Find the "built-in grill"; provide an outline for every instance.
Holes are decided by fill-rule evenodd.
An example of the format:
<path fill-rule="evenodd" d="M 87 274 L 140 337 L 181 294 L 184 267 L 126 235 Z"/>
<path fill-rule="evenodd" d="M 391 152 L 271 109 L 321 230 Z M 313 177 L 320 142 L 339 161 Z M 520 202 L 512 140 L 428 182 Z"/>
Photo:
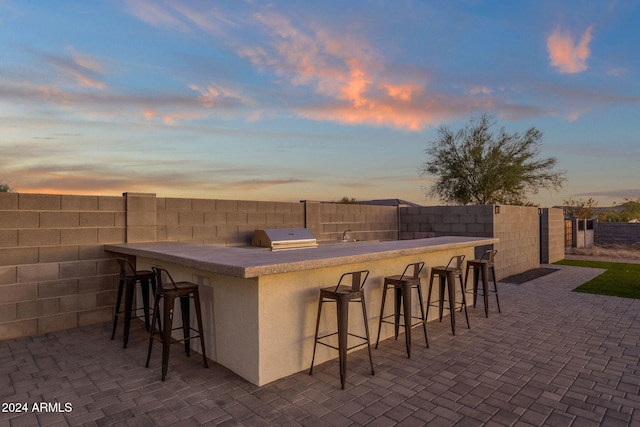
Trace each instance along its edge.
<path fill-rule="evenodd" d="M 316 239 L 311 231 L 305 228 L 284 228 L 280 229 L 267 229 L 255 230 L 253 240 L 253 246 L 267 247 L 273 250 L 291 249 L 302 248 L 316 247 L 317 243 Z"/>

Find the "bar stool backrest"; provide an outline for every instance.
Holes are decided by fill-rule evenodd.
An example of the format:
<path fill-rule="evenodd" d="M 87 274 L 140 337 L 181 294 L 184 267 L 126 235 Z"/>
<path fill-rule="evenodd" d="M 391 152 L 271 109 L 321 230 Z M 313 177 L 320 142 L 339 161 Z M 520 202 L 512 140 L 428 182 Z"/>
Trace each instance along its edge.
<path fill-rule="evenodd" d="M 419 262 L 415 263 L 412 263 L 407 265 L 403 273 L 402 272 L 401 280 L 407 275 L 407 271 L 412 267 L 413 267 L 413 272 L 411 277 L 414 279 L 417 279 L 424 266 L 425 262 Z"/>
<path fill-rule="evenodd" d="M 175 282 L 168 271 L 166 269 L 157 267 L 151 267 L 154 272 L 156 276 L 156 278 L 158 289 L 162 289 L 164 283 L 170 283 L 172 284 L 174 289 L 178 289 Z M 163 275 L 167 277 L 168 281 L 164 280 L 163 279 Z"/>
<path fill-rule="evenodd" d="M 350 272 L 342 274 L 342 275 L 334 291 L 337 292 L 342 283 L 343 279 L 348 276 L 351 276 L 351 291 L 356 292 L 360 291 L 364 286 L 369 274 L 369 270 L 364 270 L 360 271 Z"/>
<path fill-rule="evenodd" d="M 486 250 L 481 259 L 482 260 L 487 260 L 490 264 L 494 262 L 494 259 L 497 252 L 498 251 L 494 249 L 494 250 Z"/>
<path fill-rule="evenodd" d="M 128 260 L 124 258 L 117 258 L 120 268 L 120 277 L 122 278 L 126 277 L 127 274 L 134 275 L 135 275 L 136 271 L 131 262 Z"/>
<path fill-rule="evenodd" d="M 447 271 L 451 266 L 455 269 L 462 269 L 462 264 L 465 258 L 465 255 L 456 255 L 458 256 L 453 256 L 448 263 L 446 267 Z M 453 263 L 455 259 L 455 263 L 456 264 L 452 265 L 452 261 Z"/>

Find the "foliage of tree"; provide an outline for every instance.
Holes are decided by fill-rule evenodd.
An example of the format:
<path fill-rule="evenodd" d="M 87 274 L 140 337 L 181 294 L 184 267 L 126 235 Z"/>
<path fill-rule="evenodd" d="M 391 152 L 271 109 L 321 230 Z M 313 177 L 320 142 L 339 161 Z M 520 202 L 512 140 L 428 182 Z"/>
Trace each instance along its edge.
<path fill-rule="evenodd" d="M 591 197 L 587 200 L 574 200 L 570 198 L 568 200 L 564 200 L 564 206 L 565 212 L 570 218 L 585 219 L 592 219 L 598 215 L 597 203 Z"/>
<path fill-rule="evenodd" d="M 350 198 L 346 196 L 343 196 L 338 202 L 338 203 L 345 204 L 356 204 L 358 203 L 356 199 L 352 197 L 353 198 Z"/>
<path fill-rule="evenodd" d="M 618 205 L 615 202 L 612 209 L 608 210 L 599 217 L 599 221 L 618 222 L 640 221 L 640 197 L 635 200 L 628 198 L 623 198 L 624 202 Z"/>
<path fill-rule="evenodd" d="M 9 184 L 0 182 L 0 192 L 9 192 L 13 191 L 13 189 Z"/>
<path fill-rule="evenodd" d="M 536 193 L 541 189 L 559 190 L 566 179 L 564 171 L 554 171 L 557 162 L 554 157 L 539 159 L 540 145 L 544 133 L 532 126 L 523 134 L 516 133 L 508 134 L 503 126 L 495 135 L 492 130 L 495 123 L 488 115 L 484 114 L 471 120 L 464 128 L 454 132 L 447 125 L 439 126 L 437 138 L 431 141 L 426 151 L 428 158 L 420 168 L 421 176 L 435 176 L 438 180 L 429 188 L 424 191 L 429 195 L 437 197 L 444 202 L 463 205 L 470 204 L 498 204 L 529 205 L 527 195 Z"/>

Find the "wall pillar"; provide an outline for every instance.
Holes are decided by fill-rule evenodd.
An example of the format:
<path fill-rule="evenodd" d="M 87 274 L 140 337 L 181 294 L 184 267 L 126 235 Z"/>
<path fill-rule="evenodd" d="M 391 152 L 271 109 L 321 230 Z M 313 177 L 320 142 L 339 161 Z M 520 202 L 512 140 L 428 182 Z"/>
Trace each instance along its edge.
<path fill-rule="evenodd" d="M 310 229 L 314 236 L 319 236 L 322 232 L 320 209 L 320 202 L 314 201 L 303 200 L 301 201 L 304 205 L 304 227 Z"/>
<path fill-rule="evenodd" d="M 126 243 L 145 242 L 150 242 L 157 241 L 157 202 L 155 193 L 123 193 L 126 203 Z"/>

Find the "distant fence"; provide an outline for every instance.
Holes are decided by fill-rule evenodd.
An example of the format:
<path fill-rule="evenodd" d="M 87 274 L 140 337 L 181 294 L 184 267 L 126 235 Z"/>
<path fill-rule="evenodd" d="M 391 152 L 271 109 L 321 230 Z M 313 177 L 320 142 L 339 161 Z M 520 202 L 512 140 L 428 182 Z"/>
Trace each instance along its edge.
<path fill-rule="evenodd" d="M 606 244 L 636 244 L 640 243 L 640 223 L 619 223 L 599 222 L 595 222 L 595 245 Z"/>

